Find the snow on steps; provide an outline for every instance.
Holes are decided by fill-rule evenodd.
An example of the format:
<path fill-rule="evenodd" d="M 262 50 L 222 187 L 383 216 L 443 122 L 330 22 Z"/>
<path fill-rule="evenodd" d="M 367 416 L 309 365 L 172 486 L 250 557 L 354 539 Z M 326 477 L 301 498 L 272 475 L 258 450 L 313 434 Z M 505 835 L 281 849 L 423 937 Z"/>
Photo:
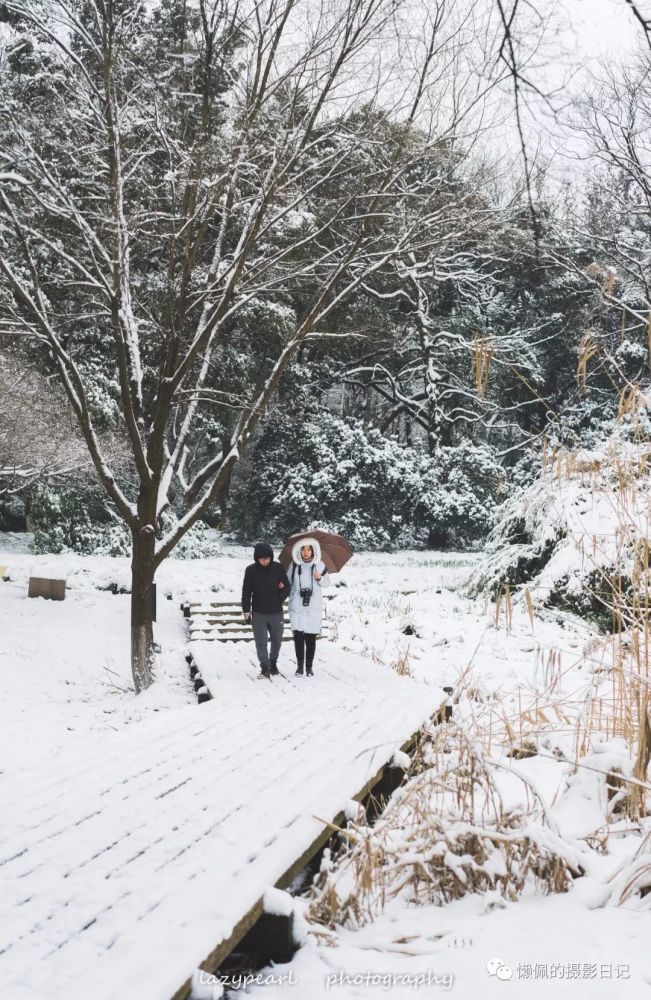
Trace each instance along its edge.
<path fill-rule="evenodd" d="M 204 640 L 226 642 L 253 641 L 252 628 L 244 623 L 241 605 L 233 601 L 199 602 L 188 602 L 182 606 L 185 615 L 189 620 L 189 631 L 191 640 Z M 292 637 L 288 613 L 286 609 L 284 615 L 285 630 L 282 642 L 290 642 Z M 333 635 L 332 624 L 324 617 L 321 637 L 328 638 Z"/>
<path fill-rule="evenodd" d="M 17 799 L 5 803 L 0 818 L 0 995 L 15 1000 L 115 1000 L 167 1000 L 178 993 L 204 959 L 221 955 L 235 928 L 260 910 L 266 889 L 287 884 L 283 879 L 327 832 L 326 822 L 339 816 L 351 800 L 373 784 L 382 768 L 440 705 L 441 691 L 327 644 L 319 647 L 314 678 L 295 678 L 282 653 L 279 665 L 285 676 L 260 682 L 250 645 L 193 642 L 193 654 L 216 699 L 102 738 L 94 751 L 61 772 L 61 765 L 44 761 L 41 771 Z"/>

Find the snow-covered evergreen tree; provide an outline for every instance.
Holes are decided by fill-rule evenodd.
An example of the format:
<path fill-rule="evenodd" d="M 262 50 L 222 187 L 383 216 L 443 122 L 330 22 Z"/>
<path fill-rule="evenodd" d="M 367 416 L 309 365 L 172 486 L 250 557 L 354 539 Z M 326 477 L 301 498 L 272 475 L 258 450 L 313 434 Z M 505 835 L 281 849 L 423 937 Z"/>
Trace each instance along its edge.
<path fill-rule="evenodd" d="M 235 466 L 274 395 L 285 368 L 307 338 L 327 330 L 328 317 L 368 279 L 395 259 L 427 248 L 439 206 L 427 167 L 438 139 L 416 125 L 419 105 L 430 98 L 428 81 L 445 27 L 437 18 L 407 113 L 383 109 L 370 75 L 365 111 L 358 96 L 360 59 L 382 57 L 378 42 L 395 12 L 392 0 L 345 0 L 324 7 L 314 31 L 297 33 L 295 0 L 268 0 L 251 6 L 223 0 L 192 5 L 173 0 L 152 4 L 128 0 L 99 5 L 80 0 L 7 0 L 2 5 L 7 66 L 1 93 L 3 134 L 11 137 L 0 154 L 0 281 L 4 315 L 32 336 L 63 385 L 103 488 L 132 536 L 132 663 L 137 691 L 150 683 L 153 651 L 150 592 L 156 568 L 204 513 L 225 494 Z M 125 438 L 131 475 L 121 479 L 101 446 L 100 426 L 116 419 Z M 160 515 L 177 504 L 182 515 L 165 528 Z M 384 132 L 380 150 L 376 138 L 380 122 Z M 219 377 L 230 368 L 239 378 Z"/>

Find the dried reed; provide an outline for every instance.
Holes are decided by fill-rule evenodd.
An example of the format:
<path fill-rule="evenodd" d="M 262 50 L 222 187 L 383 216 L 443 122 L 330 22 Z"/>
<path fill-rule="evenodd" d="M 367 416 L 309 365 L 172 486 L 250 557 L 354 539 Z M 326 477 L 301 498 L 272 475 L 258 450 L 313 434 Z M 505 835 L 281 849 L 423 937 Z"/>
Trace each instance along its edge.
<path fill-rule="evenodd" d="M 578 853 L 549 828 L 544 810 L 530 786 L 526 789 L 532 805 L 526 809 L 505 809 L 494 778 L 495 762 L 486 758 L 478 744 L 457 727 L 450 726 L 426 736 L 429 753 L 420 752 L 421 763 L 428 756 L 431 766 L 419 771 L 392 797 L 386 810 L 374 827 L 354 825 L 343 832 L 344 842 L 335 865 L 327 864 L 316 879 L 307 918 L 330 927 L 341 925 L 358 928 L 381 913 L 388 900 L 400 896 L 412 903 L 444 904 L 470 893 L 496 891 L 507 899 L 516 900 L 529 883 L 548 892 L 565 891 L 581 868 Z"/>

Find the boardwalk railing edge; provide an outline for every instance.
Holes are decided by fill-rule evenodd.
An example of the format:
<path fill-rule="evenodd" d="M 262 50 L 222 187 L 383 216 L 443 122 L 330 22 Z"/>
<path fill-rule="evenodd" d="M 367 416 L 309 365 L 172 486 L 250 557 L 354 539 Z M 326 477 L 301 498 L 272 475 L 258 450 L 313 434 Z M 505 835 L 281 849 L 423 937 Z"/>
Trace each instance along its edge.
<path fill-rule="evenodd" d="M 214 973 L 263 914 L 264 910 L 264 892 L 257 901 L 237 923 L 228 938 L 223 939 L 206 957 L 199 965 L 207 972 Z M 345 813 L 341 810 L 331 822 L 324 827 L 321 832 L 275 883 L 275 888 L 284 890 L 333 835 L 333 827 L 342 828 L 346 823 Z M 380 767 L 376 773 L 367 781 L 359 792 L 353 797 L 355 801 L 362 802 L 382 780 L 387 772 L 394 769 L 389 761 Z M 187 1000 L 191 997 L 193 968 L 191 975 L 169 1000 Z M 414 750 L 422 726 L 399 747 L 401 752 L 409 753 Z"/>

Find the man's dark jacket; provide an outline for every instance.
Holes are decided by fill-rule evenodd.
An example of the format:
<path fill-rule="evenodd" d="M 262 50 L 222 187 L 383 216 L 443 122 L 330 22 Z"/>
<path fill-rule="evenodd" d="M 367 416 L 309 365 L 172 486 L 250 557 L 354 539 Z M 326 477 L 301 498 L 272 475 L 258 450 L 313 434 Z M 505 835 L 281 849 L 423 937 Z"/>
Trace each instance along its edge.
<path fill-rule="evenodd" d="M 283 603 L 289 595 L 290 585 L 287 575 L 280 563 L 272 561 L 267 567 L 263 567 L 257 560 L 267 555 L 273 559 L 273 551 L 267 543 L 258 543 L 254 550 L 254 563 L 248 566 L 245 572 L 242 591 L 242 610 L 247 615 L 250 611 L 268 614 L 277 614 L 283 612 Z M 281 582 L 285 585 L 282 589 L 277 585 Z"/>

